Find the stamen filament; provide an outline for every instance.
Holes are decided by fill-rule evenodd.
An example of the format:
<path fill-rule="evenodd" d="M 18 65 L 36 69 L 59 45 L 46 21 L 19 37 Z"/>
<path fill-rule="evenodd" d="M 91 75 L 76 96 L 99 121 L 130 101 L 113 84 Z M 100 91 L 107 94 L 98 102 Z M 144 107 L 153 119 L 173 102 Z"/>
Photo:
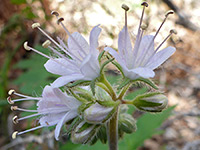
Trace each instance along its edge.
<path fill-rule="evenodd" d="M 159 49 L 169 38 L 173 33 L 170 33 L 161 43 L 156 49 L 154 52 L 155 54 Z"/>
<path fill-rule="evenodd" d="M 38 126 L 34 128 L 33 128 L 23 131 L 17 133 L 17 135 L 19 135 L 29 132 L 42 128 L 44 127 L 42 126 Z"/>
<path fill-rule="evenodd" d="M 30 115 L 20 118 L 18 118 L 18 121 L 24 120 L 29 118 L 34 117 L 42 114 L 38 113 L 37 113 L 35 114 Z"/>
<path fill-rule="evenodd" d="M 35 100 L 39 101 L 41 99 L 37 98 L 22 98 L 20 99 L 16 99 L 11 101 L 13 102 L 17 102 L 22 101 Z"/>
<path fill-rule="evenodd" d="M 31 99 L 38 99 L 39 100 L 41 98 L 37 97 L 33 97 L 22 94 L 16 92 L 12 93 L 17 96 Z"/>
<path fill-rule="evenodd" d="M 11 106 L 11 110 L 13 111 L 18 110 L 18 111 L 31 112 L 38 112 L 38 110 L 31 110 L 20 108 L 16 106 Z"/>

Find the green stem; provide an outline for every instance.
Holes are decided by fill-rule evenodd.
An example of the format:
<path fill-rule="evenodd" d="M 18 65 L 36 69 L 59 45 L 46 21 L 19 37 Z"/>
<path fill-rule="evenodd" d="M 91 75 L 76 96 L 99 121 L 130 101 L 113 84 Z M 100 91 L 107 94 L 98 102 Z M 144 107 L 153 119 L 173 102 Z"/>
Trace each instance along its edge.
<path fill-rule="evenodd" d="M 109 122 L 108 121 L 107 128 L 107 134 L 109 145 L 109 150 L 118 150 L 118 110 L 117 110 Z"/>

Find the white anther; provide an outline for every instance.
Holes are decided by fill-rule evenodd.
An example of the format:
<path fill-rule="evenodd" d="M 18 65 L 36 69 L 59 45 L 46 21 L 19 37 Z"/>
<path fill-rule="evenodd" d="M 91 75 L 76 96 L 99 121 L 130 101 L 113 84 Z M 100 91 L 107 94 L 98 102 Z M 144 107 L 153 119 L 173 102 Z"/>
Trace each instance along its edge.
<path fill-rule="evenodd" d="M 18 117 L 16 116 L 14 116 L 12 120 L 14 124 L 16 124 L 20 121 L 18 121 Z"/>
<path fill-rule="evenodd" d="M 167 11 L 167 13 L 165 15 L 165 17 L 168 17 L 168 15 L 173 14 L 174 14 L 174 11 L 172 10 L 171 10 Z"/>
<path fill-rule="evenodd" d="M 14 111 L 18 109 L 18 106 L 11 106 L 11 110 Z"/>
<path fill-rule="evenodd" d="M 18 133 L 18 131 L 14 131 L 16 132 L 13 132 L 12 137 L 12 139 L 16 139 L 16 137 Z"/>
<path fill-rule="evenodd" d="M 59 25 L 63 20 L 64 22 L 64 18 L 61 17 L 57 19 L 57 24 Z"/>
<path fill-rule="evenodd" d="M 148 26 L 146 25 L 148 24 L 142 24 L 141 27 L 142 30 L 146 30 Z"/>
<path fill-rule="evenodd" d="M 16 91 L 14 89 L 10 89 L 12 90 L 9 90 L 8 94 L 11 95 Z"/>
<path fill-rule="evenodd" d="M 12 102 L 10 95 L 7 99 L 8 103 L 10 104 L 14 104 L 13 100 Z"/>
<path fill-rule="evenodd" d="M 34 23 L 33 22 L 32 27 L 34 30 L 35 28 L 40 27 L 40 23 Z"/>
<path fill-rule="evenodd" d="M 59 16 L 59 13 L 57 11 L 53 11 L 52 10 L 51 15 Z"/>
<path fill-rule="evenodd" d="M 28 45 L 28 44 L 27 40 L 25 43 L 24 41 L 24 48 L 28 51 L 32 50 L 31 49 Z"/>
<path fill-rule="evenodd" d="M 49 45 L 50 47 L 51 41 L 50 40 L 46 40 L 42 45 L 44 48 L 48 48 Z"/>
<path fill-rule="evenodd" d="M 122 4 L 121 8 L 122 7 L 126 12 L 127 10 L 128 12 L 129 8 L 126 4 Z"/>
<path fill-rule="evenodd" d="M 170 30 L 171 35 L 173 32 L 173 34 L 177 34 L 177 31 L 175 29 L 171 29 L 173 30 Z"/>

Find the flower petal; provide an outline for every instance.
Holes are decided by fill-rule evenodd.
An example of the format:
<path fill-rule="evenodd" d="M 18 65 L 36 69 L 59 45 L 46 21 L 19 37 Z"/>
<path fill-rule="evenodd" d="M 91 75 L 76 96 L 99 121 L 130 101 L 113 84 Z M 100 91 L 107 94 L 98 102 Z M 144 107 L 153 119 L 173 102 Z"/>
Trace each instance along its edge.
<path fill-rule="evenodd" d="M 175 48 L 170 46 L 171 47 L 168 47 L 162 50 L 157 52 L 151 59 L 146 66 L 154 70 L 156 68 L 166 61 L 176 50 Z"/>
<path fill-rule="evenodd" d="M 78 115 L 76 111 L 73 111 L 66 113 L 63 117 L 58 123 L 56 126 L 55 133 L 55 139 L 58 140 L 59 140 L 60 131 L 62 127 L 65 122 L 69 121 L 74 118 Z"/>
<path fill-rule="evenodd" d="M 53 82 L 51 86 L 54 88 L 57 88 L 65 85 L 72 81 L 83 79 L 84 76 L 81 74 L 77 74 L 79 73 L 75 74 L 72 74 L 63 76 L 58 78 Z"/>
<path fill-rule="evenodd" d="M 44 65 L 44 66 L 48 72 L 59 75 L 66 75 L 71 74 L 75 72 L 77 70 L 75 66 L 74 66 L 68 62 L 63 58 L 56 58 L 58 59 L 51 60 L 51 59 L 47 61 Z"/>
<path fill-rule="evenodd" d="M 131 68 L 133 63 L 133 57 L 132 59 L 133 54 L 131 42 L 127 27 L 124 27 L 119 34 L 118 43 L 118 48 L 120 56 L 125 59 L 127 66 Z"/>
<path fill-rule="evenodd" d="M 94 58 L 92 54 L 91 54 L 87 56 L 84 60 L 80 67 L 80 69 L 83 75 L 84 75 L 84 79 L 87 80 L 92 80 L 98 77 L 100 73 L 100 68 L 99 63 L 97 58 Z"/>
<path fill-rule="evenodd" d="M 78 57 L 82 59 L 83 59 L 83 57 L 87 56 L 85 55 L 89 53 L 89 46 L 87 42 L 83 36 L 80 33 L 76 32 L 75 32 L 71 35 L 72 37 L 69 37 L 68 40 L 68 47 L 71 53 L 72 53 Z M 71 38 L 73 37 L 73 39 Z"/>
<path fill-rule="evenodd" d="M 98 55 L 99 51 L 97 50 L 98 44 L 98 38 L 102 29 L 98 27 L 100 26 L 98 25 L 96 26 L 91 30 L 90 35 L 90 53 L 94 54 L 95 56 Z"/>
<path fill-rule="evenodd" d="M 142 65 L 146 64 L 150 57 L 152 57 L 152 56 L 154 52 L 154 43 L 153 38 L 155 37 L 151 35 L 147 35 L 143 37 L 140 43 L 139 49 L 134 51 L 133 54 L 135 59 L 135 63 L 134 66 L 144 66 Z"/>

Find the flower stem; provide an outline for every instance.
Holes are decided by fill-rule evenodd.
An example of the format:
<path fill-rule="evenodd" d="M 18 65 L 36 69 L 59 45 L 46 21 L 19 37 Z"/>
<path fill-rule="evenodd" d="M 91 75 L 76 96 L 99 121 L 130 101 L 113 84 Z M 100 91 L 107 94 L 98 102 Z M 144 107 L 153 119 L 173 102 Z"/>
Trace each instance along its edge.
<path fill-rule="evenodd" d="M 118 110 L 117 110 L 111 119 L 107 124 L 107 134 L 109 145 L 109 150 L 118 150 Z"/>

